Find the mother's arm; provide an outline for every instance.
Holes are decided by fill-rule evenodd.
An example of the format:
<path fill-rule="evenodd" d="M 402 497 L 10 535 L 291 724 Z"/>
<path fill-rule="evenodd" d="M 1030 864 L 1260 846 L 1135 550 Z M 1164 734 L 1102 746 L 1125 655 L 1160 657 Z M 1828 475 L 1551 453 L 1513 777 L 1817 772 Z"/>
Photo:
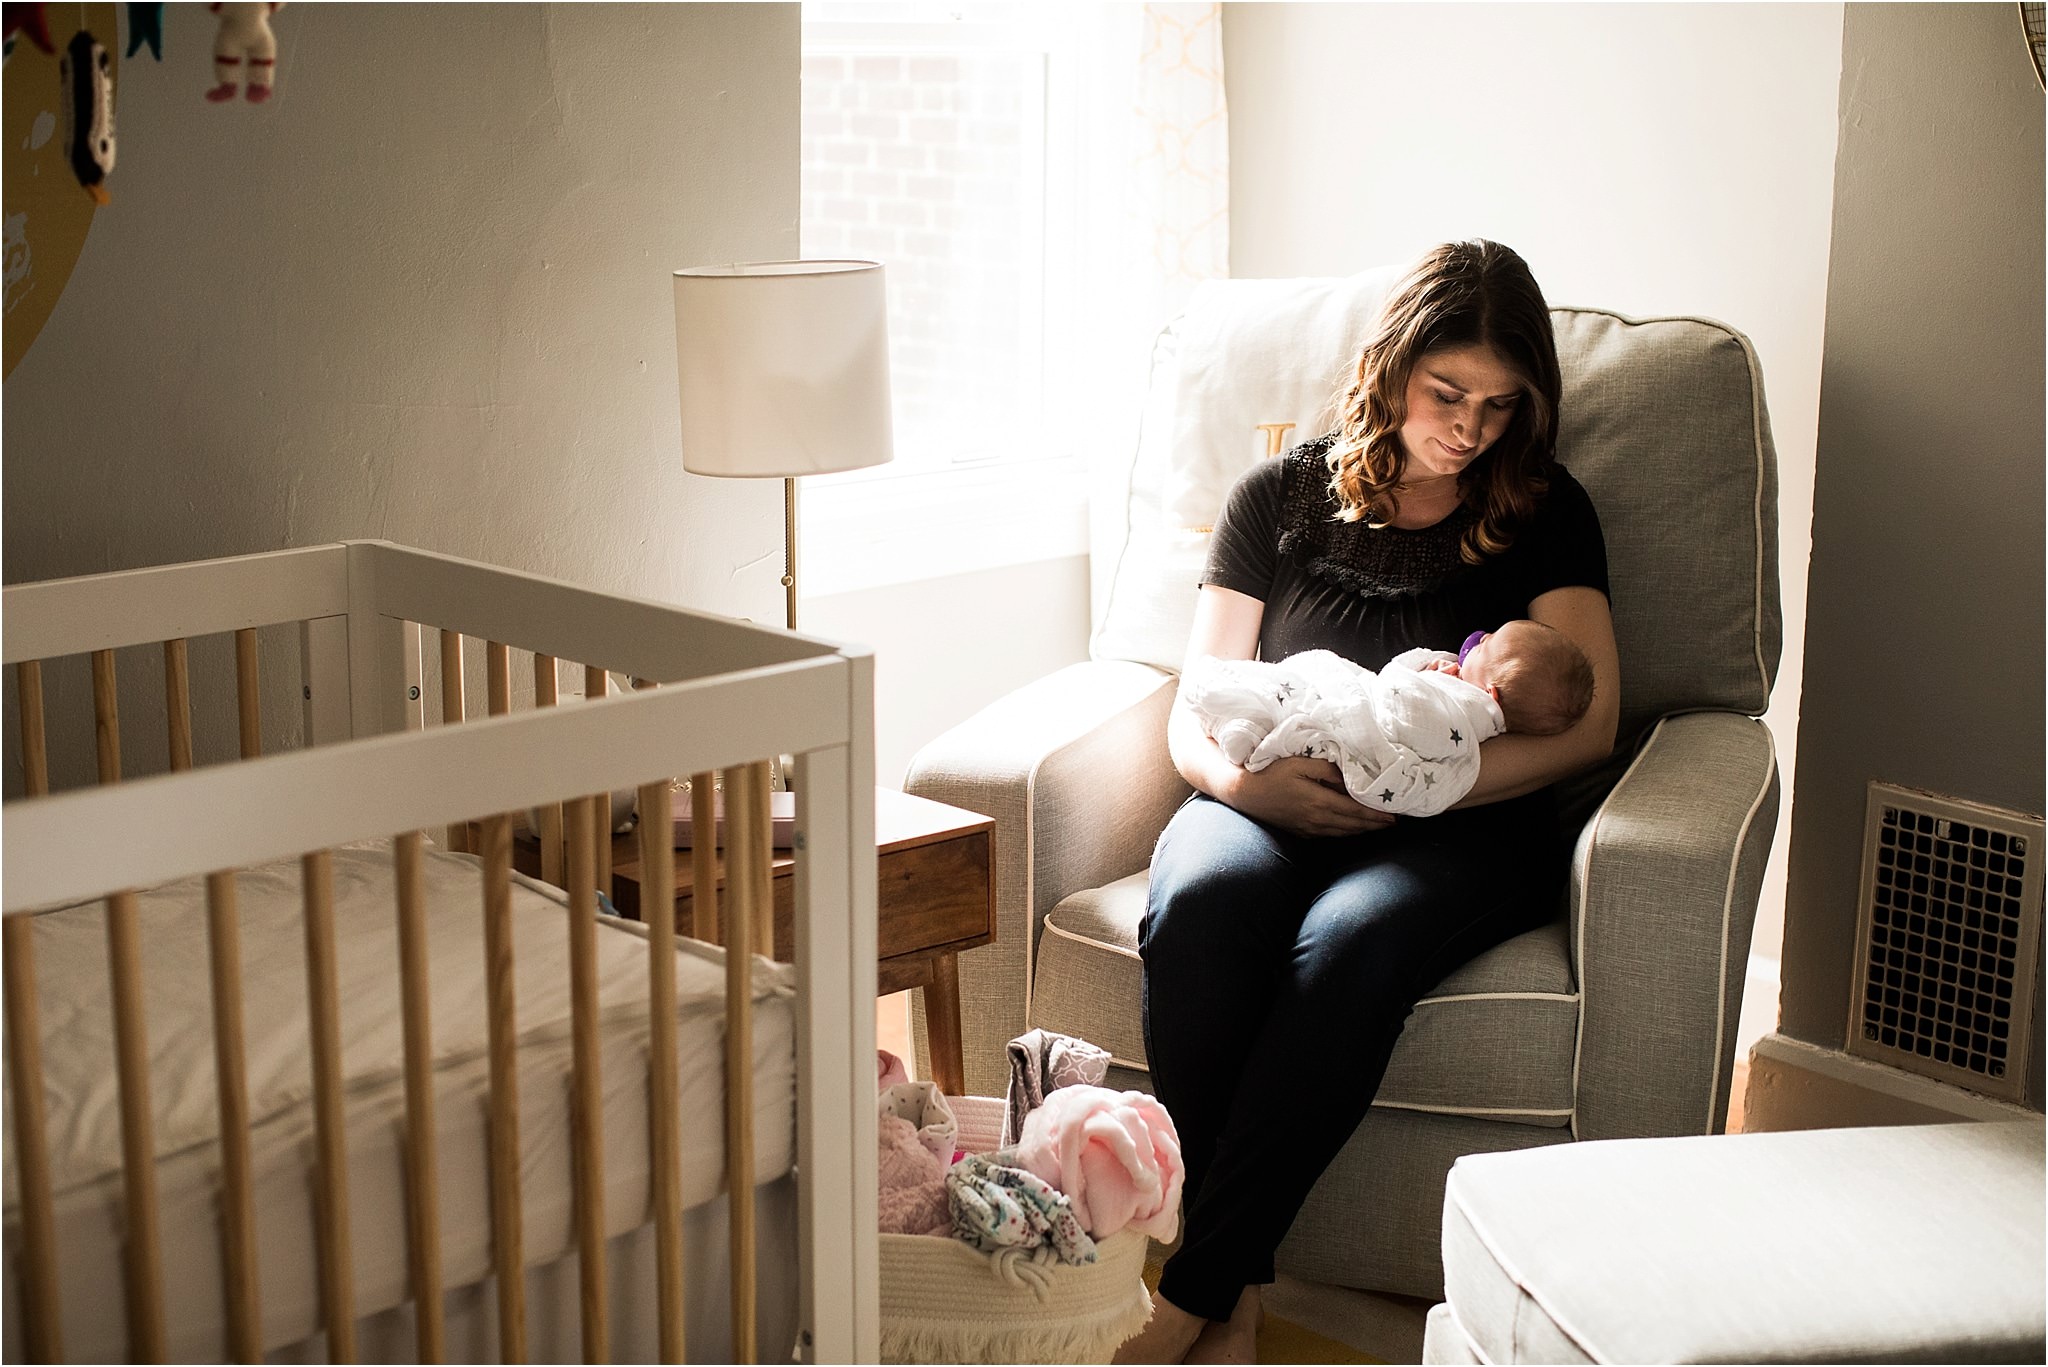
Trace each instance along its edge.
<path fill-rule="evenodd" d="M 1344 789 L 1340 770 L 1326 761 L 1297 758 L 1281 759 L 1254 773 L 1230 762 L 1188 707 L 1177 698 L 1168 723 L 1168 750 L 1179 773 L 1195 788 L 1260 821 L 1302 835 L 1346 835 L 1390 824 L 1393 818 L 1356 802 Z M 1221 659 L 1252 659 L 1256 653 L 1264 605 L 1260 599 L 1214 585 L 1200 588 L 1186 659 L 1190 663 L 1205 656 Z"/>
<path fill-rule="evenodd" d="M 1549 736 L 1509 734 L 1481 745 L 1481 774 L 1457 807 L 1469 807 L 1519 796 L 1591 768 L 1607 758 L 1615 742 L 1620 711 L 1620 672 L 1608 598 L 1592 587 L 1566 587 L 1547 592 L 1531 602 L 1530 617 L 1566 634 L 1579 646 L 1592 666 L 1596 687 L 1589 711 L 1569 731 Z"/>

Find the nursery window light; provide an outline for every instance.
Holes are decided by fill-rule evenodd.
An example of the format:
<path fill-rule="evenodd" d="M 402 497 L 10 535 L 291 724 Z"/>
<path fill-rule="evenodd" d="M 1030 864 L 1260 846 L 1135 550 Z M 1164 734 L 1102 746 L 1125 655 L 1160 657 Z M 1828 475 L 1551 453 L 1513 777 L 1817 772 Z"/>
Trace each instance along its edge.
<path fill-rule="evenodd" d="M 804 256 L 870 258 L 886 265 L 896 449 L 893 465 L 807 482 L 805 516 L 815 583 L 825 592 L 918 574 L 883 563 L 909 530 L 925 553 L 924 574 L 1084 550 L 1076 425 L 1062 409 L 1074 383 L 1065 365 L 1071 328 L 1077 168 L 1073 54 L 1052 17 L 1027 4 L 832 3 L 803 10 L 800 242 Z M 933 546 L 930 536 L 963 513 L 977 529 L 957 554 Z M 992 508 L 1021 533 L 1012 547 L 988 522 Z"/>

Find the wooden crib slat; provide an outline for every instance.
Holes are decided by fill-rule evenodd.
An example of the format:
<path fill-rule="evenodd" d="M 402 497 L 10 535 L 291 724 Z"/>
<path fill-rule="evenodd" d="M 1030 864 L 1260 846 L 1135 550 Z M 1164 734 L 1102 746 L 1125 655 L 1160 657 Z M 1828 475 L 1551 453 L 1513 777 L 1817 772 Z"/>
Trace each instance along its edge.
<path fill-rule="evenodd" d="M 160 1362 L 166 1358 L 163 1289 L 147 1036 L 142 995 L 137 895 L 122 891 L 107 898 L 107 929 L 116 1040 L 116 1059 L 121 1112 L 126 1220 L 125 1271 L 131 1356 L 137 1362 Z"/>
<path fill-rule="evenodd" d="M 255 628 L 243 628 L 236 631 L 235 642 L 237 678 L 237 694 L 240 756 L 243 760 L 261 756 L 261 708 L 257 632 Z"/>
<path fill-rule="evenodd" d="M 91 654 L 91 666 L 94 695 L 95 731 L 98 780 L 102 785 L 119 782 L 122 770 L 121 764 L 117 690 L 114 651 L 100 650 Z"/>
<path fill-rule="evenodd" d="M 752 795 L 755 816 L 748 855 L 749 865 L 758 877 L 753 942 L 756 952 L 772 960 L 775 956 L 773 909 L 773 879 L 772 770 L 768 761 L 759 761 L 752 767 L 755 772 Z"/>
<path fill-rule="evenodd" d="M 169 736 L 169 764 L 173 771 L 190 770 L 193 766 L 188 650 L 185 639 L 177 638 L 163 642 L 165 667 L 166 707 Z"/>
<path fill-rule="evenodd" d="M 509 647 L 505 642 L 489 641 L 486 648 L 488 713 L 492 716 L 508 715 L 511 709 L 510 694 L 510 658 Z"/>
<path fill-rule="evenodd" d="M 511 817 L 497 814 L 481 822 L 490 1093 L 490 1173 L 493 1231 L 493 1262 L 497 1285 L 500 1361 L 525 1362 L 526 1356 L 523 1268 L 523 1219 L 520 1195 L 520 1156 L 513 945 L 511 931 Z M 509 677 L 501 660 L 505 647 L 492 642 L 490 653 L 492 705 L 496 711 L 500 684 L 509 688 Z"/>
<path fill-rule="evenodd" d="M 614 819 L 610 791 L 593 798 L 593 831 L 595 855 L 595 886 L 607 899 L 613 895 L 612 876 L 611 836 Z M 609 672 L 600 666 L 585 666 L 585 695 L 588 701 L 608 696 L 610 685 Z"/>
<path fill-rule="evenodd" d="M 465 720 L 463 637 L 459 632 L 443 629 L 439 633 L 441 676 L 441 719 L 444 724 L 455 724 Z"/>
<path fill-rule="evenodd" d="M 234 1361 L 252 1363 L 262 1360 L 259 1278 L 254 1235 L 252 1181 L 237 891 L 232 871 L 207 876 L 208 927 L 222 1167 L 222 1221 L 229 1351 Z"/>
<path fill-rule="evenodd" d="M 692 936 L 714 945 L 722 941 L 720 925 L 721 903 L 718 868 L 717 807 L 717 773 L 709 771 L 691 775 L 689 801 L 693 831 L 702 834 L 695 837 L 691 853 L 692 873 Z"/>
<path fill-rule="evenodd" d="M 53 1206 L 40 1050 L 40 1018 L 34 970 L 32 923 L 26 916 L 6 919 L 0 933 L 0 966 L 3 970 L 8 1072 L 13 1092 L 14 1145 L 20 1201 L 25 1279 L 26 1342 L 32 1360 L 51 1363 L 62 1359 L 61 1324 L 58 1307 Z M 27 661 L 17 664 L 18 703 L 25 796 L 38 797 L 49 793 L 41 661 Z"/>
<path fill-rule="evenodd" d="M 541 805 L 539 812 L 542 880 L 559 887 L 563 881 L 563 810 L 560 802 Z M 560 698 L 555 656 L 535 653 L 533 661 L 537 707 L 554 707 Z"/>
<path fill-rule="evenodd" d="M 438 1363 L 445 1360 L 445 1322 L 440 1251 L 437 1150 L 432 1072 L 432 1038 L 421 833 L 407 832 L 396 838 L 394 853 L 396 880 L 406 1112 L 406 1162 L 409 1278 L 415 1306 L 417 1352 L 422 1362 Z"/>
<path fill-rule="evenodd" d="M 28 796 L 42 796 L 48 793 L 48 770 L 41 665 L 41 661 L 26 661 L 17 665 L 19 715 L 24 775 L 24 793 Z"/>
<path fill-rule="evenodd" d="M 726 955 L 726 1157 L 729 1210 L 731 1316 L 735 1361 L 752 1363 L 757 1356 L 754 1328 L 756 1238 L 753 1197 L 752 954 L 758 949 L 772 952 L 772 941 L 760 938 L 761 908 L 772 895 L 765 843 L 770 838 L 767 765 L 751 764 L 726 771 L 728 904 L 724 927 Z"/>
<path fill-rule="evenodd" d="M 338 995 L 334 933 L 331 852 L 317 851 L 301 857 L 316 1129 L 317 1179 L 322 1306 L 329 1358 L 335 1361 L 354 1361 L 356 1350 L 345 1125 L 343 1110 Z"/>
<path fill-rule="evenodd" d="M 598 1363 L 610 1359 L 606 1269 L 602 1084 L 596 966 L 596 913 L 594 798 L 581 798 L 567 804 L 567 881 L 570 897 L 569 946 L 572 998 L 573 1060 L 573 1168 L 579 1265 L 582 1341 L 585 1362 Z"/>
<path fill-rule="evenodd" d="M 441 719 L 443 724 L 459 724 L 465 720 L 463 636 L 458 632 L 442 629 L 439 634 L 441 674 Z M 468 822 L 453 823 L 445 830 L 448 849 L 458 852 L 471 852 Z"/>
<path fill-rule="evenodd" d="M 56 1268 L 53 1203 L 49 1163 L 40 1048 L 40 1022 L 33 957 L 32 923 L 29 917 L 13 917 L 4 922 L 3 960 L 8 1070 L 13 1092 L 14 1149 L 20 1197 L 25 1281 L 26 1343 L 31 1361 L 56 1362 L 62 1359 Z M 23 710 L 27 713 L 27 689 L 22 690 Z"/>
<path fill-rule="evenodd" d="M 682 1265 L 678 1046 L 676 1022 L 675 908 L 672 894 L 645 897 L 642 912 L 649 939 L 650 1089 L 650 1128 L 656 1229 L 660 1359 L 667 1363 L 684 1361 L 683 1269 Z M 639 787 L 641 887 L 666 890 L 673 887 L 671 789 L 666 780 Z"/>

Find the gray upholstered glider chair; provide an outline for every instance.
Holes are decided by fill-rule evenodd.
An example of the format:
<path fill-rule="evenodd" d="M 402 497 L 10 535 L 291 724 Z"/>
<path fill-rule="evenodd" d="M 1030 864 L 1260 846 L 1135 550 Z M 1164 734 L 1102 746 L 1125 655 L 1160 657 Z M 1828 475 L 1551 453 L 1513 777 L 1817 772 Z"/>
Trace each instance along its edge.
<path fill-rule="evenodd" d="M 1723 1130 L 1751 926 L 1779 806 L 1773 740 L 1761 722 L 1779 653 L 1775 463 L 1756 355 L 1742 334 L 1697 318 L 1634 319 L 1595 309 L 1552 310 L 1564 380 L 1559 457 L 1590 492 L 1604 523 L 1622 672 L 1621 738 L 1608 765 L 1566 785 L 1565 818 L 1578 835 L 1568 892 L 1555 923 L 1499 946 L 1451 975 L 1411 1015 L 1374 1108 L 1314 1192 L 1279 1254 L 1282 1269 L 1313 1280 L 1438 1298 L 1444 1177 L 1457 1156 L 1599 1138 L 1713 1133 Z M 1145 1086 L 1136 938 L 1153 842 L 1188 790 L 1168 759 L 1164 734 L 1208 531 L 1232 478 L 1266 453 L 1260 423 L 1295 422 L 1289 442 L 1308 435 L 1382 296 L 1386 272 L 1340 280 L 1228 282 L 1204 286 L 1156 345 L 1138 450 L 1114 475 L 1096 540 L 1098 588 L 1093 658 L 1021 688 L 930 744 L 913 761 L 907 789 L 996 818 L 999 941 L 959 960 L 968 1089 L 1001 1095 L 1007 1039 L 1035 1026 L 1082 1036 L 1113 1052 L 1113 1085 Z"/>

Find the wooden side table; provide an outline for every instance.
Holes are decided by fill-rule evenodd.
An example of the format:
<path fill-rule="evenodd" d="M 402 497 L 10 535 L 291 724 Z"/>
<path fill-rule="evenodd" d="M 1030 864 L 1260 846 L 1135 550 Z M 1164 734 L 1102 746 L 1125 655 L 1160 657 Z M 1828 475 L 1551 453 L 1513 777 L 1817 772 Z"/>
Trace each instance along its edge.
<path fill-rule="evenodd" d="M 994 940 L 993 819 L 894 790 L 876 790 L 878 898 L 878 991 L 881 995 L 924 987 L 933 1079 L 949 1096 L 965 1090 L 956 954 Z M 785 962 L 793 958 L 794 858 L 790 851 L 777 850 L 773 857 L 774 957 Z M 621 914 L 639 918 L 642 893 L 637 836 L 627 835 L 614 841 L 612 902 Z M 693 860 L 680 850 L 674 861 L 674 892 L 678 932 L 694 933 Z M 724 873 L 722 850 L 718 874 L 722 900 Z"/>

